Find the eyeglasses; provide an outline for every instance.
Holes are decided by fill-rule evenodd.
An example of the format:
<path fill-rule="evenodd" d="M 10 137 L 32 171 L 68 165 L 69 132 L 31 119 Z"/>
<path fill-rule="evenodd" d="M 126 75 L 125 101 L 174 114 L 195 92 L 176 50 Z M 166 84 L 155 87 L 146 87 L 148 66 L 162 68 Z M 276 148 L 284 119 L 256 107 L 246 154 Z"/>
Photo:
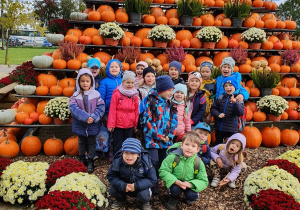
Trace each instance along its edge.
<path fill-rule="evenodd" d="M 201 74 L 199 72 L 193 71 L 195 72 L 191 72 L 190 74 L 200 78 L 202 78 Z"/>

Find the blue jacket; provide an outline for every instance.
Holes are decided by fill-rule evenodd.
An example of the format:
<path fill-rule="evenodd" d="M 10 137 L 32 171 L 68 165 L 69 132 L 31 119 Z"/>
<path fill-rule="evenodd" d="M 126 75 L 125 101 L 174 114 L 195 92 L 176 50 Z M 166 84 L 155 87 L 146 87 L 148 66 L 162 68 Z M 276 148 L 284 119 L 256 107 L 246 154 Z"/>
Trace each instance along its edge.
<path fill-rule="evenodd" d="M 198 152 L 198 156 L 200 157 L 205 165 L 209 165 L 211 159 L 211 155 L 210 148 L 207 141 L 205 141 L 205 143 L 200 145 L 200 151 Z"/>
<path fill-rule="evenodd" d="M 100 77 L 100 75 L 96 75 L 98 76 L 94 77 L 95 83 L 95 89 L 98 90 L 101 82 L 103 79 L 104 78 Z"/>
<path fill-rule="evenodd" d="M 78 74 L 76 81 L 76 91 L 70 99 L 69 104 L 70 111 L 73 117 L 72 122 L 72 132 L 78 135 L 83 136 L 90 136 L 99 134 L 101 124 L 100 120 L 104 114 L 105 106 L 104 102 L 101 98 L 99 92 L 95 89 L 94 85 L 95 85 L 94 79 L 89 69 L 81 69 Z M 81 91 L 79 84 L 79 79 L 81 75 L 86 73 L 91 75 L 93 79 L 93 87 L 89 90 L 83 92 L 84 96 L 84 100 Z M 94 120 L 94 122 L 90 124 L 87 123 L 87 119 L 91 116 Z M 86 104 L 87 110 L 85 110 L 84 101 Z"/>
<path fill-rule="evenodd" d="M 111 100 L 112 95 L 114 90 L 122 83 L 122 77 L 121 79 L 122 71 L 122 66 L 120 61 L 115 59 L 111 59 L 107 64 L 106 69 L 106 78 L 101 81 L 98 91 L 100 92 L 101 96 L 105 103 L 105 112 L 108 113 L 109 111 Z M 119 75 L 117 76 L 112 76 L 110 73 L 109 69 L 112 62 L 118 62 L 121 70 Z"/>
<path fill-rule="evenodd" d="M 126 187 L 128 183 L 134 183 L 135 191 L 139 191 L 147 189 L 152 187 L 156 184 L 157 180 L 156 172 L 151 162 L 148 152 L 145 150 L 143 148 L 141 153 L 134 165 L 128 165 L 123 161 L 122 152 L 120 149 L 115 156 L 112 164 L 110 167 L 106 176 L 111 186 L 120 191 L 126 193 Z"/>
<path fill-rule="evenodd" d="M 249 94 L 247 90 L 243 87 L 242 88 L 241 81 L 241 74 L 238 72 L 234 72 L 230 75 L 236 77 L 238 85 L 238 89 L 236 90 L 234 94 L 242 94 L 244 96 L 244 100 L 247 100 L 249 98 Z M 217 77 L 216 82 L 216 99 L 225 92 L 223 85 L 223 82 L 224 78 L 222 74 L 221 76 Z"/>
<path fill-rule="evenodd" d="M 230 100 L 231 96 L 226 93 L 224 93 L 224 94 L 214 101 L 214 102 L 211 108 L 211 112 L 214 117 L 215 124 L 214 122 L 215 131 L 216 130 L 226 132 L 232 132 L 237 133 L 238 131 L 238 118 L 243 115 L 244 115 L 244 103 L 242 102 L 230 103 Z M 219 118 L 218 116 L 222 113 L 226 114 L 224 118 Z"/>
<path fill-rule="evenodd" d="M 199 122 L 203 122 L 203 118 L 205 114 L 206 106 L 206 102 L 205 91 L 204 91 L 201 90 L 196 93 L 195 94 L 192 101 L 192 106 L 191 121 L 191 125 L 195 125 L 199 123 Z"/>

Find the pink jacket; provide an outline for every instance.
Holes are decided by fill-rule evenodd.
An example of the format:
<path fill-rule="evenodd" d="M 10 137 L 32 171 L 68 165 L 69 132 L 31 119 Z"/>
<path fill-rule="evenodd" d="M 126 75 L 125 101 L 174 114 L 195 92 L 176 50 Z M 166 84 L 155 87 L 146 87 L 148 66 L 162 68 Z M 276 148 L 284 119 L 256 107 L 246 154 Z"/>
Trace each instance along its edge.
<path fill-rule="evenodd" d="M 120 93 L 119 89 L 115 89 L 112 96 L 111 101 L 109 112 L 107 128 L 116 128 L 114 127 L 122 128 L 126 128 L 137 127 L 138 120 L 139 114 L 139 105 L 138 96 L 130 97 L 128 97 Z"/>
<path fill-rule="evenodd" d="M 178 124 L 176 134 L 176 136 L 179 136 L 189 131 L 191 131 L 190 114 L 192 113 L 187 113 L 187 115 L 184 119 L 184 112 L 186 111 L 185 103 L 177 105 L 175 103 L 174 105 L 177 109 L 177 118 Z"/>

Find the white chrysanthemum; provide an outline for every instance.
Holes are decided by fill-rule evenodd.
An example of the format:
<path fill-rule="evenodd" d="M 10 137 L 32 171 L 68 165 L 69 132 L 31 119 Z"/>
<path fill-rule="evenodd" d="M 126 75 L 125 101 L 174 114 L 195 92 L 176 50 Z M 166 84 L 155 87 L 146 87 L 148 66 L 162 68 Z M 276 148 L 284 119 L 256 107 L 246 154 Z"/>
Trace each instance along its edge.
<path fill-rule="evenodd" d="M 196 35 L 196 38 L 200 39 L 203 42 L 217 42 L 221 40 L 223 36 L 222 31 L 214 26 L 209 26 L 201 29 L 199 31 Z"/>
<path fill-rule="evenodd" d="M 290 150 L 284 153 L 275 159 L 284 159 L 296 164 L 299 168 L 300 166 L 300 150 L 298 149 L 294 149 L 296 150 Z"/>
<path fill-rule="evenodd" d="M 155 41 L 168 42 L 174 39 L 175 39 L 176 36 L 174 30 L 170 27 L 166 25 L 160 25 L 153 27 L 149 32 L 147 38 L 151 39 Z"/>
<path fill-rule="evenodd" d="M 105 23 L 101 25 L 99 31 L 100 35 L 104 37 L 105 38 L 113 38 L 115 40 L 120 40 L 125 34 L 125 33 L 121 27 L 115 23 L 111 22 L 107 23 Z"/>
<path fill-rule="evenodd" d="M 242 33 L 242 35 L 241 36 L 244 41 L 250 43 L 261 43 L 266 40 L 266 34 L 264 30 L 258 28 L 252 27 L 254 28 L 251 28 Z"/>

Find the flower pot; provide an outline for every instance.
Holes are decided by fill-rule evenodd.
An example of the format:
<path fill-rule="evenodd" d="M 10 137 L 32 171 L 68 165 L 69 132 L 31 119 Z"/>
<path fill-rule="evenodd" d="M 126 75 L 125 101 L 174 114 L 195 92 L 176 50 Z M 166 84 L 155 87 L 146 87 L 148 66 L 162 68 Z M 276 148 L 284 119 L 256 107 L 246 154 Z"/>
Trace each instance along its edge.
<path fill-rule="evenodd" d="M 131 23 L 136 24 L 142 23 L 141 22 L 142 14 L 135 13 L 131 13 L 129 14 L 130 16 Z"/>
<path fill-rule="evenodd" d="M 251 45 L 250 43 L 248 48 L 251 49 L 260 49 L 261 47 L 261 43 L 251 43 Z"/>
<path fill-rule="evenodd" d="M 192 26 L 193 20 L 193 16 L 183 15 L 180 19 L 180 21 L 181 25 L 188 26 Z"/>
<path fill-rule="evenodd" d="M 272 88 L 261 88 L 260 90 L 261 96 L 272 95 Z"/>
<path fill-rule="evenodd" d="M 166 48 L 167 46 L 167 42 L 155 41 L 154 42 L 154 46 L 160 48 Z"/>
<path fill-rule="evenodd" d="M 53 121 L 55 125 L 63 125 L 68 123 L 68 119 L 66 120 L 62 120 L 58 118 L 53 118 Z"/>
<path fill-rule="evenodd" d="M 282 115 L 278 116 L 271 114 L 267 114 L 267 120 L 270 121 L 280 121 L 281 117 L 281 116 Z"/>
<path fill-rule="evenodd" d="M 216 44 L 216 42 L 203 42 L 202 48 L 210 49 L 214 49 Z"/>
<path fill-rule="evenodd" d="M 242 27 L 242 24 L 243 20 L 239 18 L 233 18 L 231 19 L 232 21 L 232 27 Z"/>
<path fill-rule="evenodd" d="M 106 46 L 117 46 L 119 42 L 118 40 L 114 40 L 113 38 L 104 38 L 104 42 Z"/>

